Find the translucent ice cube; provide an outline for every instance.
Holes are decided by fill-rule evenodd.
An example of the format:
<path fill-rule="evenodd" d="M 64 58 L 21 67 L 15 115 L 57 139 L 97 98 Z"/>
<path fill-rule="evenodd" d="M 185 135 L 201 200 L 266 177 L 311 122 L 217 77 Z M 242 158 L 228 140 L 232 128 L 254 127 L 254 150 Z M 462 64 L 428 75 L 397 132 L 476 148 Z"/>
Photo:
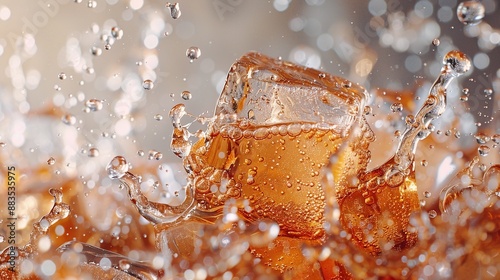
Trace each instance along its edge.
<path fill-rule="evenodd" d="M 301 122 L 314 123 L 327 126 L 339 132 L 346 132 L 362 109 L 369 94 L 365 89 L 342 78 L 323 73 L 317 70 L 274 59 L 258 53 L 250 52 L 234 63 L 228 74 L 227 80 L 218 102 L 215 113 L 219 116 L 217 123 L 222 124 L 233 122 L 235 117 L 240 120 L 245 119 L 254 125 L 265 126 L 288 123 Z M 221 116 L 234 116 L 232 118 Z"/>

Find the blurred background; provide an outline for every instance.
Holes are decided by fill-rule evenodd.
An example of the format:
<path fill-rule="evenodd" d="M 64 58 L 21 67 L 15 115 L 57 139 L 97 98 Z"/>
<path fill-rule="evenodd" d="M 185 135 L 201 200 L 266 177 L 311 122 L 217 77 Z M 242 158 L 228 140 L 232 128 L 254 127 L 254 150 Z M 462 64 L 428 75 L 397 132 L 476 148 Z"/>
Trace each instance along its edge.
<path fill-rule="evenodd" d="M 194 116 L 211 116 L 231 64 L 248 51 L 256 51 L 345 77 L 364 86 L 372 93 L 372 109 L 386 111 L 396 101 L 404 104 L 404 112 L 394 112 L 389 125 L 379 123 L 387 115 L 374 113 L 367 117 L 379 140 L 374 147 L 390 143 L 393 150 L 398 140 L 393 134 L 404 127 L 404 114 L 413 113 L 426 94 L 439 73 L 445 53 L 457 47 L 471 58 L 475 69 L 450 88 L 448 112 L 436 123 L 436 134 L 445 135 L 448 131 L 456 136 L 442 139 L 444 155 L 450 148 L 455 154 L 471 147 L 478 131 L 487 131 L 491 135 L 500 131 L 500 122 L 496 121 L 498 101 L 496 92 L 500 90 L 500 50 L 500 23 L 497 0 L 482 0 L 485 12 L 484 19 L 474 25 L 464 25 L 457 17 L 458 0 L 429 1 L 377 0 L 364 1 L 288 0 L 254 1 L 230 0 L 179 1 L 178 6 L 162 1 L 130 0 L 42 0 L 0 1 L 0 123 L 1 161 L 3 166 L 14 165 L 21 169 L 19 188 L 30 191 L 63 185 L 69 181 L 81 186 L 75 195 L 86 193 L 80 200 L 88 216 L 99 221 L 98 230 L 116 232 L 111 218 L 101 217 L 100 208 L 85 199 L 88 194 L 98 200 L 108 192 L 112 192 L 119 208 L 125 195 L 105 174 L 105 166 L 115 155 L 123 155 L 138 171 L 169 162 L 169 169 L 179 171 L 162 181 L 171 182 L 175 176 L 178 184 L 170 183 L 170 188 L 180 190 L 184 176 L 180 167 L 181 160 L 173 155 L 169 147 L 172 130 L 169 111 L 175 104 L 184 103 L 188 112 Z M 39 206 L 31 199 L 25 214 L 33 219 L 48 211 L 32 212 Z M 146 188 L 153 199 L 170 199 L 161 195 L 161 190 Z M 383 156 L 376 153 L 373 162 L 382 162 L 392 149 L 385 147 Z M 433 149 L 421 149 L 429 162 L 436 153 Z M 190 58 L 186 52 L 193 46 L 201 51 Z M 452 146 L 451 141 L 461 141 L 459 146 Z M 193 123 L 192 133 L 199 128 Z M 116 216 L 125 216 L 117 209 Z"/>
<path fill-rule="evenodd" d="M 8 112 L 24 115 L 40 113 L 63 114 L 76 131 L 78 141 L 74 149 L 90 146 L 97 148 L 104 162 L 116 152 L 116 145 L 128 147 L 117 151 L 129 153 L 132 146 L 145 151 L 154 150 L 161 152 L 166 160 L 175 160 L 168 147 L 171 131 L 168 115 L 170 108 L 177 103 L 185 103 L 189 112 L 195 115 L 211 116 L 231 63 L 247 52 L 253 50 L 339 75 L 360 83 L 370 90 L 380 88 L 414 91 L 434 80 L 439 72 L 443 55 L 451 49 L 458 48 L 473 58 L 475 80 L 466 85 L 473 97 L 468 102 L 473 111 L 485 111 L 474 118 L 488 126 L 494 105 L 492 101 L 473 98 L 487 89 L 497 90 L 497 61 L 500 36 L 496 1 L 482 0 L 486 13 L 485 20 L 480 24 L 466 28 L 456 17 L 457 0 L 426 1 L 375 0 L 356 2 L 314 0 L 300 1 L 281 0 L 263 1 L 225 0 L 179 1 L 181 16 L 174 20 L 165 2 L 136 0 L 124 1 L 41 0 L 36 2 L 21 1 L 0 4 L 0 63 L 3 73 L 0 77 L 0 89 L 2 93 L 0 119 L 5 129 L 16 118 Z M 0 132 L 0 141 L 22 148 L 33 161 L 45 161 L 56 148 L 44 139 L 50 136 L 30 138 L 30 129 L 13 126 Z M 102 110 L 85 113 L 86 102 L 91 99 L 102 100 Z M 197 46 L 202 54 L 192 62 L 186 56 L 186 49 Z M 114 26 L 124 35 L 119 39 L 111 35 Z M 146 91 L 142 84 L 150 79 L 155 87 Z M 192 98 L 188 100 L 182 98 L 182 91 L 190 91 Z M 438 46 L 431 44 L 435 38 L 440 41 Z"/>

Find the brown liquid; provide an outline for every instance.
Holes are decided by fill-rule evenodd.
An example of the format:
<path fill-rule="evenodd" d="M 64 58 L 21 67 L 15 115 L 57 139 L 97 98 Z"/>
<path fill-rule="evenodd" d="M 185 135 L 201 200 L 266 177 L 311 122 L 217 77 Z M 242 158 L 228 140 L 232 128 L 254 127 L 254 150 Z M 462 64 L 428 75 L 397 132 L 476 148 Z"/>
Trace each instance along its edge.
<path fill-rule="evenodd" d="M 281 230 L 280 235 L 308 239 L 317 239 L 323 236 L 323 211 L 325 198 L 320 175 L 323 167 L 328 163 L 330 155 L 336 152 L 342 140 L 334 131 L 310 128 L 305 131 L 290 132 L 283 128 L 288 127 L 284 124 L 280 134 L 280 127 L 250 127 L 245 130 L 245 136 L 235 139 L 223 133 L 212 135 L 210 140 L 202 139 L 195 145 L 186 162 L 193 162 L 205 168 L 200 169 L 194 168 L 191 174 L 195 188 L 195 197 L 199 209 L 210 209 L 222 205 L 230 198 L 243 199 L 249 201 L 248 208 L 239 211 L 249 223 L 265 218 L 278 222 Z M 308 128 L 310 124 L 301 124 Z"/>

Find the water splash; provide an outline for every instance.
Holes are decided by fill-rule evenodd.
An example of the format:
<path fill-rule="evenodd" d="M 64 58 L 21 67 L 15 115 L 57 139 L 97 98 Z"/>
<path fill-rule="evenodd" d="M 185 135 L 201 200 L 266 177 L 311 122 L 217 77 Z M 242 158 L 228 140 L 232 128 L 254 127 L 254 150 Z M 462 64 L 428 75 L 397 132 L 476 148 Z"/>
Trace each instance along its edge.
<path fill-rule="evenodd" d="M 353 240 L 361 247 L 373 254 L 379 254 L 383 251 L 390 250 L 401 250 L 412 247 L 417 240 L 417 235 L 408 229 L 410 215 L 420 209 L 415 176 L 415 153 L 418 142 L 430 134 L 430 123 L 444 113 L 446 106 L 446 88 L 453 79 L 467 72 L 471 66 L 470 60 L 462 53 L 458 51 L 451 51 L 443 58 L 443 67 L 439 76 L 432 86 L 428 97 L 424 104 L 417 114 L 408 121 L 394 156 L 380 166 L 368 172 L 364 172 L 363 166 L 368 162 L 370 156 L 363 152 L 368 144 L 362 137 L 352 140 L 350 145 L 340 154 L 335 163 L 330 164 L 333 178 L 329 185 L 335 185 L 335 191 L 327 190 L 327 194 L 337 198 L 340 211 L 339 219 L 343 227 L 353 235 Z M 334 203 L 329 199 L 329 204 Z M 352 135 L 360 135 L 356 132 Z"/>
<path fill-rule="evenodd" d="M 48 214 L 43 216 L 39 221 L 33 224 L 33 229 L 30 235 L 30 239 L 26 245 L 21 247 L 12 247 L 10 246 L 4 249 L 4 251 L 0 253 L 0 267 L 11 260 L 11 252 L 15 250 L 15 255 L 19 258 L 15 261 L 19 261 L 22 259 L 30 258 L 39 252 L 38 245 L 42 237 L 47 236 L 47 233 L 50 227 L 59 221 L 67 217 L 70 213 L 70 206 L 62 201 L 63 195 L 60 190 L 50 189 L 49 192 L 54 198 L 54 205 Z M 17 264 L 16 267 L 20 267 Z"/>
<path fill-rule="evenodd" d="M 125 158 L 121 156 L 114 157 L 106 168 L 109 176 L 112 179 L 119 179 L 122 185 L 127 188 L 130 201 L 135 205 L 142 216 L 154 224 L 169 224 L 185 217 L 194 206 L 194 200 L 192 190 L 188 185 L 186 188 L 186 197 L 184 202 L 178 206 L 172 206 L 165 204 L 149 201 L 148 199 L 140 190 L 141 179 L 128 171 L 128 164 Z"/>

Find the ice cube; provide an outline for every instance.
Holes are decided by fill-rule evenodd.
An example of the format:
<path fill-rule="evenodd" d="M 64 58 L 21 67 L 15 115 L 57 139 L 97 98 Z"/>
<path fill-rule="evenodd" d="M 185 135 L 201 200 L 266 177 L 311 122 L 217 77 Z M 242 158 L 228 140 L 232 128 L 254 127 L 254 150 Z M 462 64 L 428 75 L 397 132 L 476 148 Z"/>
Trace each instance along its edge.
<path fill-rule="evenodd" d="M 255 52 L 250 52 L 243 56 L 237 61 L 232 66 L 217 105 L 215 114 L 219 116 L 233 115 L 239 120 L 246 119 L 253 125 L 266 126 L 289 123 L 304 122 L 325 125 L 339 132 L 346 132 L 361 112 L 368 95 L 365 89 L 342 78 L 333 76 L 314 69 L 301 66 L 269 57 Z M 235 119 L 218 117 L 218 124 L 226 124 Z"/>

